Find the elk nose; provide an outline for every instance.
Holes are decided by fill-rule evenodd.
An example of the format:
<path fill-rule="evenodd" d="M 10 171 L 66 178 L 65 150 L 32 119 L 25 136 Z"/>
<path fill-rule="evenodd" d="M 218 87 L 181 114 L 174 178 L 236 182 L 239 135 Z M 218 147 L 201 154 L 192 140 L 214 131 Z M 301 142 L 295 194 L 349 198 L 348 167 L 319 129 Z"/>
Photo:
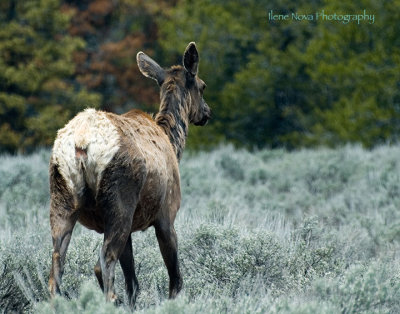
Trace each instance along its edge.
<path fill-rule="evenodd" d="M 208 118 L 206 119 L 210 119 L 212 117 L 212 113 L 210 107 L 207 106 L 205 112 L 205 116 Z"/>

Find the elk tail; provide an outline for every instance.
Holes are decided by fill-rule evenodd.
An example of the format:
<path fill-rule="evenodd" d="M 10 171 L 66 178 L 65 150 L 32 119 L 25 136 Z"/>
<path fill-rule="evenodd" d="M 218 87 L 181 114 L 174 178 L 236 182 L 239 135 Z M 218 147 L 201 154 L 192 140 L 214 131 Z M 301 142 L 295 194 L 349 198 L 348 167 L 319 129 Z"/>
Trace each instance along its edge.
<path fill-rule="evenodd" d="M 90 126 L 88 121 L 83 121 L 76 129 L 74 133 L 75 155 L 76 167 L 76 181 L 81 183 L 79 185 L 80 188 L 78 194 L 82 193 L 84 188 L 88 185 L 88 177 L 87 179 L 88 173 L 88 151 L 90 135 Z"/>
<path fill-rule="evenodd" d="M 76 129 L 74 134 L 75 148 L 75 158 L 80 161 L 84 163 L 86 162 L 88 157 L 87 153 L 88 145 L 89 144 L 88 140 L 90 137 L 90 129 L 88 121 L 83 121 L 83 123 Z"/>

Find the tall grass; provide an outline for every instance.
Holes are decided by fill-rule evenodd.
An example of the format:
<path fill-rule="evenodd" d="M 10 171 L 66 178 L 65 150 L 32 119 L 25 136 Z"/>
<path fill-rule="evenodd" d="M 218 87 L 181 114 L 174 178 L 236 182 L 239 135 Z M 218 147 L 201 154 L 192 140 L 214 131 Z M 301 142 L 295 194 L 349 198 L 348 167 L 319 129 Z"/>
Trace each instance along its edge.
<path fill-rule="evenodd" d="M 363 312 L 400 313 L 400 147 L 381 147 L 371 151 L 352 146 L 336 149 L 303 150 L 289 153 L 282 150 L 264 150 L 253 153 L 225 146 L 208 153 L 186 154 L 180 165 L 183 201 L 176 223 L 179 242 L 179 254 L 184 280 L 184 290 L 175 300 L 168 300 L 168 276 L 152 229 L 132 235 L 137 274 L 141 290 L 136 306 L 137 312 L 164 313 L 328 313 L 339 312 L 348 313 Z M 51 241 L 48 214 L 48 151 L 42 151 L 27 157 L 0 156 L 0 312 L 71 313 L 124 313 L 129 311 L 124 293 L 124 282 L 121 269 L 117 266 L 116 289 L 120 299 L 117 306 L 105 303 L 103 296 L 95 281 L 93 270 L 102 242 L 102 236 L 76 225 L 68 252 L 62 286 L 62 296 L 49 301 L 47 285 L 51 256 Z"/>

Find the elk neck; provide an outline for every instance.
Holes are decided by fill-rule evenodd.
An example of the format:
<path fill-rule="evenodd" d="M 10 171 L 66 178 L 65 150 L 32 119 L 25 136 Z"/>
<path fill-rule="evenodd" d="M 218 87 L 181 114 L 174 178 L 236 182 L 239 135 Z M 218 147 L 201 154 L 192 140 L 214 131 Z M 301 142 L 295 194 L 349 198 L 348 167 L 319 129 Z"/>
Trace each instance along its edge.
<path fill-rule="evenodd" d="M 167 135 L 175 151 L 178 161 L 180 161 L 185 145 L 188 132 L 189 120 L 188 113 L 189 103 L 191 100 L 188 92 L 173 81 L 166 84 L 163 84 L 161 90 L 161 97 L 160 109 L 155 117 L 155 121 L 164 131 Z"/>

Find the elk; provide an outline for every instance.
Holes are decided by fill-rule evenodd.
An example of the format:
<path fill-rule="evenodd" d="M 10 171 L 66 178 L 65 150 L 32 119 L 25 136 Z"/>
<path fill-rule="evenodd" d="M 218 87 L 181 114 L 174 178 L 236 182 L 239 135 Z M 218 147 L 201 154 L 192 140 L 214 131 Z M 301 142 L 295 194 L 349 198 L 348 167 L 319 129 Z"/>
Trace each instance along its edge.
<path fill-rule="evenodd" d="M 104 239 L 99 258 L 94 268 L 95 274 L 107 301 L 115 301 L 116 297 L 114 288 L 115 266 L 119 260 L 125 279 L 125 286 L 130 305 L 134 307 L 139 287 L 134 268 L 131 233 L 154 226 L 160 250 L 169 275 L 169 297 L 174 298 L 181 289 L 183 284 L 178 261 L 177 237 L 174 227 L 174 221 L 181 202 L 180 179 L 178 163 L 181 158 L 188 132 L 189 123 L 202 126 L 206 124 L 212 112 L 202 97 L 206 84 L 197 76 L 199 57 L 195 43 L 191 42 L 184 51 L 183 64 L 166 69 L 161 68 L 157 63 L 143 52 L 137 53 L 137 64 L 142 74 L 157 81 L 160 88 L 160 103 L 159 112 L 153 117 L 139 110 L 134 109 L 122 115 L 91 109 L 87 109 L 77 115 L 58 131 L 51 154 L 49 170 L 50 180 L 50 222 L 53 245 L 52 262 L 49 281 L 50 296 L 59 295 L 66 254 L 74 226 L 78 220 L 84 226 L 99 233 L 104 233 Z"/>

